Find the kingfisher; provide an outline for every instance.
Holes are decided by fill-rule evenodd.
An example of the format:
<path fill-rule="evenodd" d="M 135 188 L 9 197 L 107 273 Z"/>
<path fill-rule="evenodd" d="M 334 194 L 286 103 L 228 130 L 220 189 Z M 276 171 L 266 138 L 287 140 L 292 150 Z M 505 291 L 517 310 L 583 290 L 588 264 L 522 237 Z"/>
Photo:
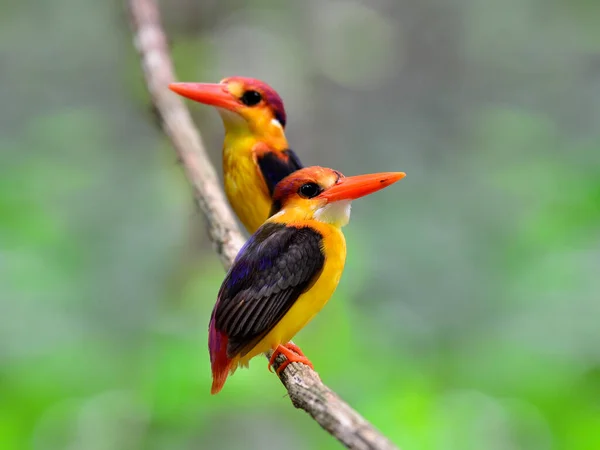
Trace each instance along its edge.
<path fill-rule="evenodd" d="M 178 94 L 192 100 L 216 107 L 222 119 L 225 129 L 223 156 L 224 186 L 227 197 L 236 214 L 249 233 L 254 233 L 268 218 L 272 203 L 272 197 L 277 183 L 290 174 L 303 167 L 295 152 L 290 149 L 284 132 L 287 120 L 283 102 L 278 93 L 266 83 L 257 79 L 236 76 L 223 79 L 220 83 L 170 83 L 169 88 Z"/>
<path fill-rule="evenodd" d="M 312 365 L 299 348 L 289 341 L 324 307 L 336 289 L 343 271 L 346 257 L 346 243 L 341 228 L 349 222 L 351 201 L 382 189 L 405 177 L 403 172 L 390 172 L 346 177 L 336 170 L 315 166 L 298 170 L 280 181 L 274 191 L 270 218 L 252 235 L 240 251 L 222 283 L 209 323 L 209 350 L 213 382 L 210 393 L 215 394 L 221 390 L 229 374 L 233 374 L 238 366 L 247 367 L 251 358 L 270 350 L 274 351 L 268 365 L 269 369 L 279 354 L 285 355 L 286 361 L 277 369 L 278 374 L 292 361 Z"/>

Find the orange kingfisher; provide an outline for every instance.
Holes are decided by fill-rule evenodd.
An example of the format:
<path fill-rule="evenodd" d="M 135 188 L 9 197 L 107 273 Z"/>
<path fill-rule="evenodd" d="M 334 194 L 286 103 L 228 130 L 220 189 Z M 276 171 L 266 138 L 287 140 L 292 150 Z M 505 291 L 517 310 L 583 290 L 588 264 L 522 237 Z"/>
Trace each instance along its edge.
<path fill-rule="evenodd" d="M 223 166 L 225 191 L 229 201 L 241 222 L 250 233 L 254 233 L 269 216 L 272 202 L 272 197 L 276 184 L 286 176 L 303 167 L 296 155 L 289 147 L 284 131 L 286 124 L 286 114 L 282 100 L 276 91 L 265 83 L 256 79 L 235 76 L 223 79 L 220 83 L 173 83 L 168 86 L 171 90 L 185 97 L 198 102 L 216 107 L 221 115 L 225 129 L 225 135 L 223 149 Z"/>
<path fill-rule="evenodd" d="M 279 353 L 284 354 L 288 360 L 278 368 L 278 374 L 291 362 L 300 362 L 313 366 L 297 346 L 289 342 L 325 305 L 335 291 L 343 271 L 346 257 L 346 244 L 341 228 L 349 222 L 351 201 L 384 188 L 403 178 L 405 174 L 400 172 L 380 173 L 347 177 L 335 170 L 319 167 L 309 167 L 297 171 L 285 178 L 276 186 L 273 197 L 271 216 L 250 238 L 241 250 L 222 283 L 209 323 L 209 350 L 213 380 L 211 393 L 216 394 L 221 390 L 229 374 L 234 372 L 238 366 L 248 366 L 250 358 L 274 349 L 269 368 Z"/>

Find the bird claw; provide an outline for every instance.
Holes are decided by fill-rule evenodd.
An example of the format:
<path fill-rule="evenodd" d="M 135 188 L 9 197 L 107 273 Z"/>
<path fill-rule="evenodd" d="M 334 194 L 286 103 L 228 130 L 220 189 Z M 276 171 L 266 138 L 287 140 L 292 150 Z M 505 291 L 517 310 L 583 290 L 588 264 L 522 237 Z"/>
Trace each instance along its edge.
<path fill-rule="evenodd" d="M 294 362 L 298 362 L 304 364 L 308 366 L 312 369 L 314 369 L 312 362 L 306 357 L 299 347 L 292 343 L 293 342 L 289 342 L 284 345 L 280 345 L 276 348 L 271 357 L 268 364 L 268 370 L 272 372 L 271 366 L 273 365 L 277 357 L 282 353 L 287 359 L 278 367 L 276 371 L 278 376 L 290 363 Z"/>

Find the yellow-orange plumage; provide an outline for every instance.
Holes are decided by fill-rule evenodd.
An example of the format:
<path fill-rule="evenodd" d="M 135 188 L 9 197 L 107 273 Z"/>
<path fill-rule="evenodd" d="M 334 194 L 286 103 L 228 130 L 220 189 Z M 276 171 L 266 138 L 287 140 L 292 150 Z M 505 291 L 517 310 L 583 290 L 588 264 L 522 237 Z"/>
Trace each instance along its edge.
<path fill-rule="evenodd" d="M 226 137 L 223 149 L 223 172 L 225 193 L 234 211 L 246 229 L 251 233 L 257 230 L 269 216 L 272 204 L 272 199 L 268 187 L 257 163 L 257 156 L 256 147 L 261 147 L 261 142 L 256 140 L 254 135 L 246 138 Z"/>

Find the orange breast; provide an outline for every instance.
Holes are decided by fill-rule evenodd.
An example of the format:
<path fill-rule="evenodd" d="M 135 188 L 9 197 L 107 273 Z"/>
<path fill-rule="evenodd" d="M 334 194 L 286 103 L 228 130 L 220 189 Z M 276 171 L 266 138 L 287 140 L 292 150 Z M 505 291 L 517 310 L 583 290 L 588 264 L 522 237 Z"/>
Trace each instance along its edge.
<path fill-rule="evenodd" d="M 241 141 L 234 146 L 224 147 L 223 156 L 224 186 L 229 201 L 237 216 L 249 233 L 254 233 L 264 222 L 268 218 L 272 202 L 266 185 L 255 162 L 252 151 L 253 142 L 245 142 Z"/>

